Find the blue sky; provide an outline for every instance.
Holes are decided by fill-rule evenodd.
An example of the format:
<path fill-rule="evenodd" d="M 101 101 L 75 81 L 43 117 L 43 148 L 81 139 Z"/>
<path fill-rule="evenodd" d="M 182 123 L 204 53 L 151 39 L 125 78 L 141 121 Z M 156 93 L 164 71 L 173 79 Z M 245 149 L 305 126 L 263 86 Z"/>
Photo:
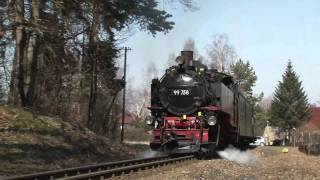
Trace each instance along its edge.
<path fill-rule="evenodd" d="M 194 12 L 186 12 L 176 4 L 174 9 L 167 4 L 162 7 L 174 16 L 170 19 L 176 23 L 174 29 L 165 35 L 159 33 L 155 38 L 144 32 L 137 32 L 126 41 L 125 45 L 134 49 L 128 53 L 128 78 L 132 80 L 133 86 L 138 87 L 143 84 L 143 71 L 147 66 L 150 61 L 156 62 L 161 76 L 170 53 L 174 53 L 178 54 L 182 49 L 184 43 L 190 36 L 194 39 L 201 54 L 206 55 L 206 46 L 210 41 L 213 34 L 227 34 L 229 38 L 229 42 L 233 45 L 239 57 L 249 61 L 255 70 L 258 77 L 258 80 L 254 89 L 254 93 L 264 92 L 266 96 L 271 95 L 279 81 L 289 59 L 293 62 L 294 68 L 303 82 L 303 86 L 311 102 L 313 103 L 320 100 L 320 84 L 317 76 L 320 70 L 320 1 L 314 0 L 299 1 L 297 0 L 283 0 L 279 1 L 275 0 L 203 0 L 196 2 L 200 9 Z"/>

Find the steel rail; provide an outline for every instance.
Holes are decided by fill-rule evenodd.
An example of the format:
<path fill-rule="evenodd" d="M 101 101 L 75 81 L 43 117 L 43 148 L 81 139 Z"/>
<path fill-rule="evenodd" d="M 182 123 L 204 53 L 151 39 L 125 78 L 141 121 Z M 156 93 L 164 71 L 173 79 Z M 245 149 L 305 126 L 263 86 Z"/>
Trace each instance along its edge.
<path fill-rule="evenodd" d="M 3 180 L 48 180 L 79 175 L 87 173 L 95 172 L 122 167 L 138 164 L 153 162 L 155 162 L 163 160 L 170 159 L 170 157 L 168 156 L 158 156 L 160 157 L 155 157 L 139 159 L 126 160 L 113 162 L 96 164 L 92 165 L 78 167 L 63 169 L 56 170 L 43 172 L 24 175 L 15 176 L 2 179 Z"/>
<path fill-rule="evenodd" d="M 122 167 L 106 170 L 100 171 L 84 174 L 77 175 L 75 176 L 67 177 L 59 179 L 60 180 L 99 180 L 108 178 L 112 178 L 114 176 L 119 176 L 141 170 L 147 169 L 151 167 L 152 168 L 161 166 L 172 163 L 185 161 L 188 160 L 195 159 L 194 155 L 189 155 L 191 156 L 186 156 L 175 158 L 157 161 L 145 163 L 134 165 Z"/>

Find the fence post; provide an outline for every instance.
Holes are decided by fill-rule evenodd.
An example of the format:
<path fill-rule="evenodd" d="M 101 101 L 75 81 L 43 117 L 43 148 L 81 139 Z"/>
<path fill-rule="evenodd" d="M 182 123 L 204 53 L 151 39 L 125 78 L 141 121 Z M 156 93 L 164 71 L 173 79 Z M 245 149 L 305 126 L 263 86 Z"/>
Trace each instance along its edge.
<path fill-rule="evenodd" d="M 295 149 L 296 145 L 296 134 L 297 136 L 296 130 L 297 129 L 293 128 L 293 145 Z"/>
<path fill-rule="evenodd" d="M 309 130 L 308 135 L 308 155 L 310 155 L 311 141 L 311 135 Z"/>
<path fill-rule="evenodd" d="M 296 134 L 294 134 L 293 139 L 293 143 L 295 149 L 296 146 Z"/>

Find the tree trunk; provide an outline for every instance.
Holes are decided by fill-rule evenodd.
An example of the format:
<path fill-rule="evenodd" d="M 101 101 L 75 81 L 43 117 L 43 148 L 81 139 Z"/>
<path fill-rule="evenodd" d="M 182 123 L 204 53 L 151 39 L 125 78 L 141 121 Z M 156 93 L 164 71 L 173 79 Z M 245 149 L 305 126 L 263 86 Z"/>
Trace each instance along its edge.
<path fill-rule="evenodd" d="M 99 21 L 99 15 L 98 8 L 96 0 L 92 0 L 93 10 L 93 19 L 90 30 L 89 37 L 89 53 L 88 57 L 89 57 L 91 71 L 90 80 L 90 92 L 88 110 L 88 123 L 87 123 L 89 127 L 93 127 L 94 122 L 96 117 L 95 116 L 95 109 L 97 93 L 97 58 L 96 54 L 97 48 L 97 44 Z"/>
<path fill-rule="evenodd" d="M 113 106 L 117 97 L 117 94 L 115 94 L 115 96 L 114 94 L 110 103 L 109 102 L 106 109 L 106 113 L 104 114 L 104 118 L 106 118 L 106 119 L 102 121 L 103 134 L 107 134 L 109 131 L 110 127 L 108 126 L 110 121 L 113 120 L 115 120 L 110 117 L 111 111 L 112 113 Z"/>
<path fill-rule="evenodd" d="M 23 74 L 19 73 L 24 70 L 23 69 L 24 50 L 26 45 L 26 37 L 25 30 L 22 24 L 24 17 L 24 1 L 22 0 L 17 0 L 15 3 L 15 18 L 14 20 L 16 25 L 15 32 L 16 45 L 15 52 L 15 57 L 13 61 L 12 73 L 11 78 L 10 87 L 9 104 L 14 105 L 18 105 L 20 101 L 21 102 L 18 96 L 22 87 L 23 90 L 23 84 L 22 86 L 20 79 L 24 80 Z"/>
<path fill-rule="evenodd" d="M 16 105 L 20 104 L 23 108 L 24 107 L 32 108 L 33 104 L 33 100 L 34 94 L 35 84 L 37 73 L 37 60 L 39 51 L 38 34 L 36 28 L 38 28 L 39 8 L 40 0 L 32 0 L 31 5 L 32 3 L 31 21 L 33 29 L 31 31 L 29 36 L 27 36 L 26 31 L 23 25 L 24 21 L 24 0 L 17 0 L 15 3 L 15 18 L 16 30 L 15 28 L 16 43 L 15 56 L 13 64 L 12 76 L 10 86 L 10 91 L 9 104 Z"/>
<path fill-rule="evenodd" d="M 33 105 L 34 93 L 35 89 L 35 85 L 37 73 L 38 56 L 39 52 L 39 41 L 38 34 L 35 29 L 34 29 L 31 34 L 30 40 L 29 41 L 29 45 L 27 53 L 28 54 L 27 59 L 27 65 L 28 69 L 26 69 L 27 78 L 25 84 L 26 85 L 25 89 L 27 89 L 27 92 L 25 92 L 26 96 L 26 106 L 28 107 L 32 107 Z M 37 28 L 39 16 L 39 0 L 32 0 L 32 20 L 36 27 L 34 28 Z"/>

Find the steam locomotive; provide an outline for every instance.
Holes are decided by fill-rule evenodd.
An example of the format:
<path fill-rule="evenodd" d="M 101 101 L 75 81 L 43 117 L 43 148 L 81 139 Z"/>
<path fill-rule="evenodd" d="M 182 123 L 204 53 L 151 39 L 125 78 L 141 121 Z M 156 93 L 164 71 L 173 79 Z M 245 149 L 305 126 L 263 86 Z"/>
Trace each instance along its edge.
<path fill-rule="evenodd" d="M 193 51 L 181 51 L 181 55 L 177 59 L 179 63 L 175 66 L 168 68 L 161 79 L 153 79 L 151 86 L 151 116 L 145 122 L 153 127 L 153 139 L 150 143 L 151 150 L 162 151 L 189 150 L 199 151 L 208 153 L 214 151 L 220 148 L 224 148 L 229 144 L 236 146 L 245 146 L 254 141 L 254 130 L 253 107 L 239 89 L 239 83 L 234 82 L 232 76 L 219 72 L 215 69 L 211 69 L 200 62 L 193 60 Z"/>

